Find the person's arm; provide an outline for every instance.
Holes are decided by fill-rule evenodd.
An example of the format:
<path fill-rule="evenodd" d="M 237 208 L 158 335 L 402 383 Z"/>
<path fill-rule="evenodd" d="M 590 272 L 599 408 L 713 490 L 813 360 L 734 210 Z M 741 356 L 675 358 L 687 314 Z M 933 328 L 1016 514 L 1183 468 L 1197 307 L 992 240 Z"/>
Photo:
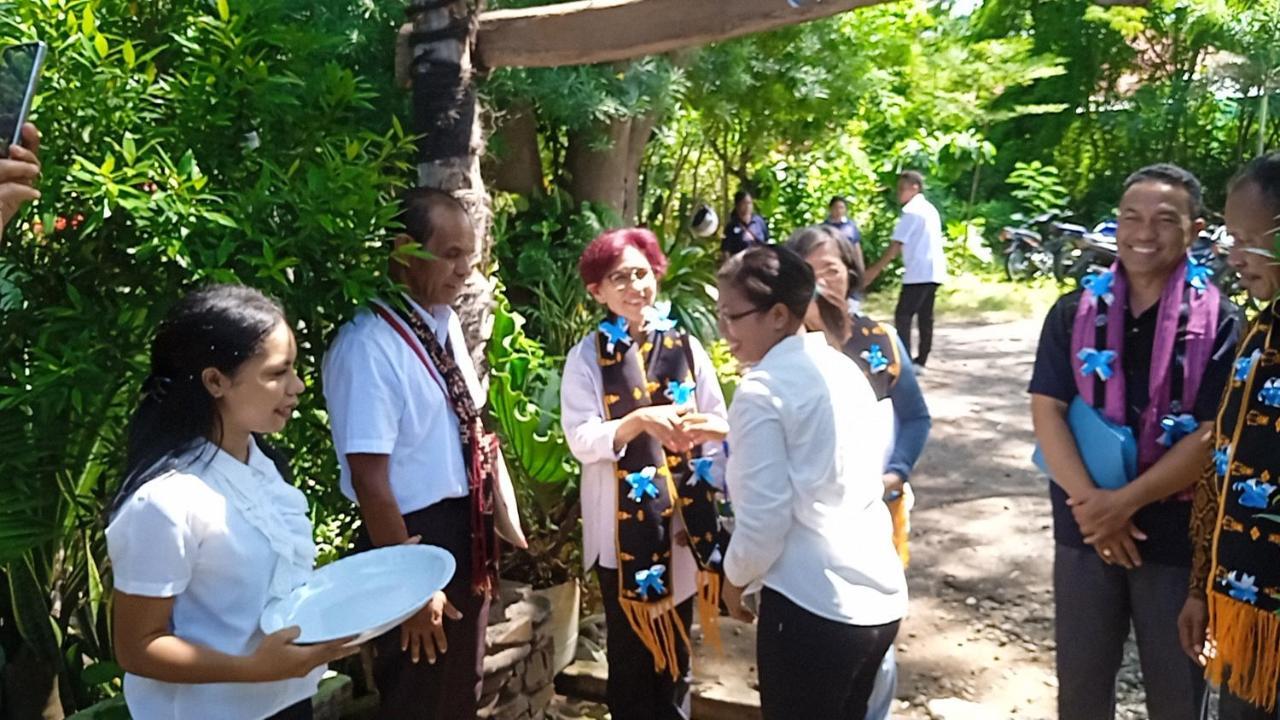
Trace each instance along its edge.
<path fill-rule="evenodd" d="M 27 122 L 22 129 L 23 145 L 10 145 L 8 157 L 0 160 L 0 246 L 3 246 L 3 230 L 25 203 L 38 199 L 41 194 L 35 186 L 40 174 L 39 152 L 40 136 L 35 126 Z"/>
<path fill-rule="evenodd" d="M 865 272 L 866 264 L 862 244 L 860 241 L 853 244 L 853 251 L 857 264 L 864 269 L 864 274 Z M 867 284 L 864 280 L 862 290 L 865 291 Z"/>
<path fill-rule="evenodd" d="M 390 454 L 353 453 L 346 456 L 361 516 L 372 543 L 376 548 L 404 543 L 409 537 L 405 523 L 390 483 Z"/>
<path fill-rule="evenodd" d="M 763 577 L 782 553 L 785 538 L 791 526 L 793 489 L 790 481 L 782 421 L 771 401 L 766 388 L 745 383 L 738 389 L 730 412 L 731 448 L 726 478 L 734 506 L 734 532 L 725 556 L 724 567 L 726 578 L 731 585 L 742 588 Z"/>
<path fill-rule="evenodd" d="M 901 254 L 903 243 L 895 239 L 880 257 L 871 267 L 867 269 L 863 284 L 864 290 L 869 289 L 877 278 L 891 262 Z"/>
<path fill-rule="evenodd" d="M 698 413 L 683 417 L 681 425 L 691 441 L 704 444 L 704 454 L 713 454 L 717 449 L 717 445 L 726 438 L 729 429 L 727 420 L 728 414 L 725 400 L 713 365 L 707 353 L 699 341 L 691 335 L 688 337 L 694 366 L 695 394 Z"/>
<path fill-rule="evenodd" d="M 174 635 L 172 629 L 173 597 L 148 597 L 113 591 L 113 640 L 116 659 L 127 673 L 164 682 L 188 684 L 265 682 L 304 677 L 315 668 L 359 652 L 359 647 L 343 647 L 352 638 L 344 638 L 326 643 L 304 646 L 292 644 L 301 631 L 295 626 L 267 635 L 251 655 L 240 656 L 223 653 Z"/>
<path fill-rule="evenodd" d="M 1061 487 L 1069 497 L 1083 496 L 1097 488 L 1088 474 L 1067 420 L 1068 404 L 1057 398 L 1035 393 L 1031 394 L 1031 410 L 1034 433 L 1053 481 Z"/>
<path fill-rule="evenodd" d="M 623 418 L 604 420 L 600 406 L 602 391 L 598 378 L 592 371 L 585 353 L 580 346 L 570 352 L 566 362 L 561 388 L 561 421 L 571 453 L 582 463 L 614 462 L 624 454 L 627 445 L 642 433 L 649 433 L 666 446 L 677 449 L 687 446 L 687 439 L 680 427 L 680 416 L 684 410 L 669 405 L 638 408 Z"/>
<path fill-rule="evenodd" d="M 885 469 L 886 474 L 896 475 L 900 482 L 908 482 L 910 473 L 921 455 L 931 428 L 931 417 L 917 378 L 910 362 L 901 362 L 899 377 L 890 394 L 898 429 L 889 461 Z M 898 348 L 899 358 L 907 359 L 908 354 L 900 338 L 894 333 L 893 341 Z"/>
<path fill-rule="evenodd" d="M 1217 522 L 1220 497 L 1220 479 L 1214 471 L 1214 467 L 1211 462 L 1202 473 L 1196 485 L 1189 530 L 1192 548 L 1192 564 L 1189 582 L 1189 595 L 1203 600 L 1207 594 L 1211 579 L 1212 545 L 1214 532 Z"/>

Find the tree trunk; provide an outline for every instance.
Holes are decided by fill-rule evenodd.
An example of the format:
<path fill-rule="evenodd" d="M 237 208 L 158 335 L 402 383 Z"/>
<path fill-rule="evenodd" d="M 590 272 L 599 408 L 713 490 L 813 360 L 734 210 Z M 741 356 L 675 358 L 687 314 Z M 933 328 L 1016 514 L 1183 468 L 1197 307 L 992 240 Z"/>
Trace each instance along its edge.
<path fill-rule="evenodd" d="M 543 192 L 545 187 L 541 157 L 539 148 L 536 110 L 527 103 L 509 109 L 496 123 L 490 145 L 492 152 L 486 157 L 482 167 L 487 177 L 491 178 L 493 187 L 499 190 L 527 195 Z"/>
<path fill-rule="evenodd" d="M 626 176 L 624 180 L 624 200 L 622 217 L 626 223 L 637 223 L 642 216 L 643 209 L 639 206 L 642 201 L 640 191 L 640 169 L 644 159 L 647 145 L 658 119 L 657 113 L 651 112 L 645 115 L 632 119 L 626 152 Z"/>
<path fill-rule="evenodd" d="M 487 276 L 491 255 L 491 200 L 482 179 L 480 164 L 484 143 L 473 74 L 472 52 L 475 40 L 478 13 L 483 9 L 483 0 L 409 0 L 407 13 L 411 26 L 411 77 L 413 89 L 413 128 L 422 137 L 418 165 L 418 185 L 450 191 L 464 203 L 473 221 L 477 239 L 479 263 L 456 305 L 472 356 L 482 377 L 486 376 L 485 348 L 492 324 L 492 282 Z"/>

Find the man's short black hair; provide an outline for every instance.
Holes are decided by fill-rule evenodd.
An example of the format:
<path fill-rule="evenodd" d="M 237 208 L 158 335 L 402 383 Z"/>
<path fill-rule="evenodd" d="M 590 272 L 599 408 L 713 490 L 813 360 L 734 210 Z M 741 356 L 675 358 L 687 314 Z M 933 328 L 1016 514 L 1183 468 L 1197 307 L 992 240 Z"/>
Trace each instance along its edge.
<path fill-rule="evenodd" d="M 837 203 L 845 203 L 847 207 L 847 201 L 845 197 L 841 195 L 833 196 L 829 202 L 829 208 L 833 207 Z"/>
<path fill-rule="evenodd" d="M 397 217 L 404 230 L 414 241 L 425 247 L 434 234 L 435 226 L 432 215 L 442 209 L 455 210 L 469 217 L 465 206 L 457 197 L 446 191 L 434 188 L 417 187 L 406 191 L 402 196 L 400 212 Z"/>
<path fill-rule="evenodd" d="M 914 170 L 908 170 L 901 172 L 898 178 L 899 182 L 905 182 L 914 185 L 923 191 L 925 187 L 925 178 L 921 172 Z"/>
<path fill-rule="evenodd" d="M 1130 175 L 1124 182 L 1123 191 L 1126 192 L 1135 185 L 1146 182 L 1159 182 L 1181 187 L 1187 192 L 1190 204 L 1189 208 L 1192 220 L 1204 217 L 1203 191 L 1201 183 L 1194 174 L 1177 165 L 1169 163 L 1160 163 L 1144 167 Z"/>

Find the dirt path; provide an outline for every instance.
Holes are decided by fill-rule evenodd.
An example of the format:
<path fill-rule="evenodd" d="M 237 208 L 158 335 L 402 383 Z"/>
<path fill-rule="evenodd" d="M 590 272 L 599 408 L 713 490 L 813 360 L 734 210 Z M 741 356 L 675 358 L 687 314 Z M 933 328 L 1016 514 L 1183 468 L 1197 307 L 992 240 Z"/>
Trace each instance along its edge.
<path fill-rule="evenodd" d="M 940 327 L 929 369 L 921 380 L 934 420 L 932 435 L 912 481 L 918 503 L 912 517 L 911 613 L 898 638 L 900 677 L 898 715 L 909 718 L 944 716 L 948 718 L 1055 718 L 1056 686 L 1054 668 L 1051 513 L 1043 478 L 1029 462 L 1033 444 L 1026 391 L 1041 322 L 1037 319 L 1006 323 Z M 1133 647 L 1128 648 L 1120 685 L 1120 719 L 1145 718 Z M 962 702 L 937 702 L 949 698 L 979 704 L 981 708 Z"/>

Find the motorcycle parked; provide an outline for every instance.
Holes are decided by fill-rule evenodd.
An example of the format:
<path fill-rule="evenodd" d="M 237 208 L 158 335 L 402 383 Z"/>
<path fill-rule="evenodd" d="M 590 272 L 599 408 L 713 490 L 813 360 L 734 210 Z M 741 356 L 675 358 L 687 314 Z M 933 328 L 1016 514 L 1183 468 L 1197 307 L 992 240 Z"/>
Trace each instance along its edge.
<path fill-rule="evenodd" d="M 1084 227 L 1057 221 L 1062 213 L 1050 212 L 1032 218 L 1027 227 L 1007 226 L 1000 231 L 999 238 L 1004 245 L 1004 265 L 1007 278 L 1011 281 L 1030 279 L 1039 275 L 1047 276 L 1052 274 L 1060 249 L 1075 232 L 1084 232 Z"/>
<path fill-rule="evenodd" d="M 1091 231 L 1077 225 L 1055 258 L 1054 275 L 1060 284 L 1070 280 L 1078 281 L 1087 275 L 1107 268 L 1116 261 L 1117 251 L 1115 236 L 1116 225 L 1114 221 L 1107 220 L 1098 223 Z"/>

